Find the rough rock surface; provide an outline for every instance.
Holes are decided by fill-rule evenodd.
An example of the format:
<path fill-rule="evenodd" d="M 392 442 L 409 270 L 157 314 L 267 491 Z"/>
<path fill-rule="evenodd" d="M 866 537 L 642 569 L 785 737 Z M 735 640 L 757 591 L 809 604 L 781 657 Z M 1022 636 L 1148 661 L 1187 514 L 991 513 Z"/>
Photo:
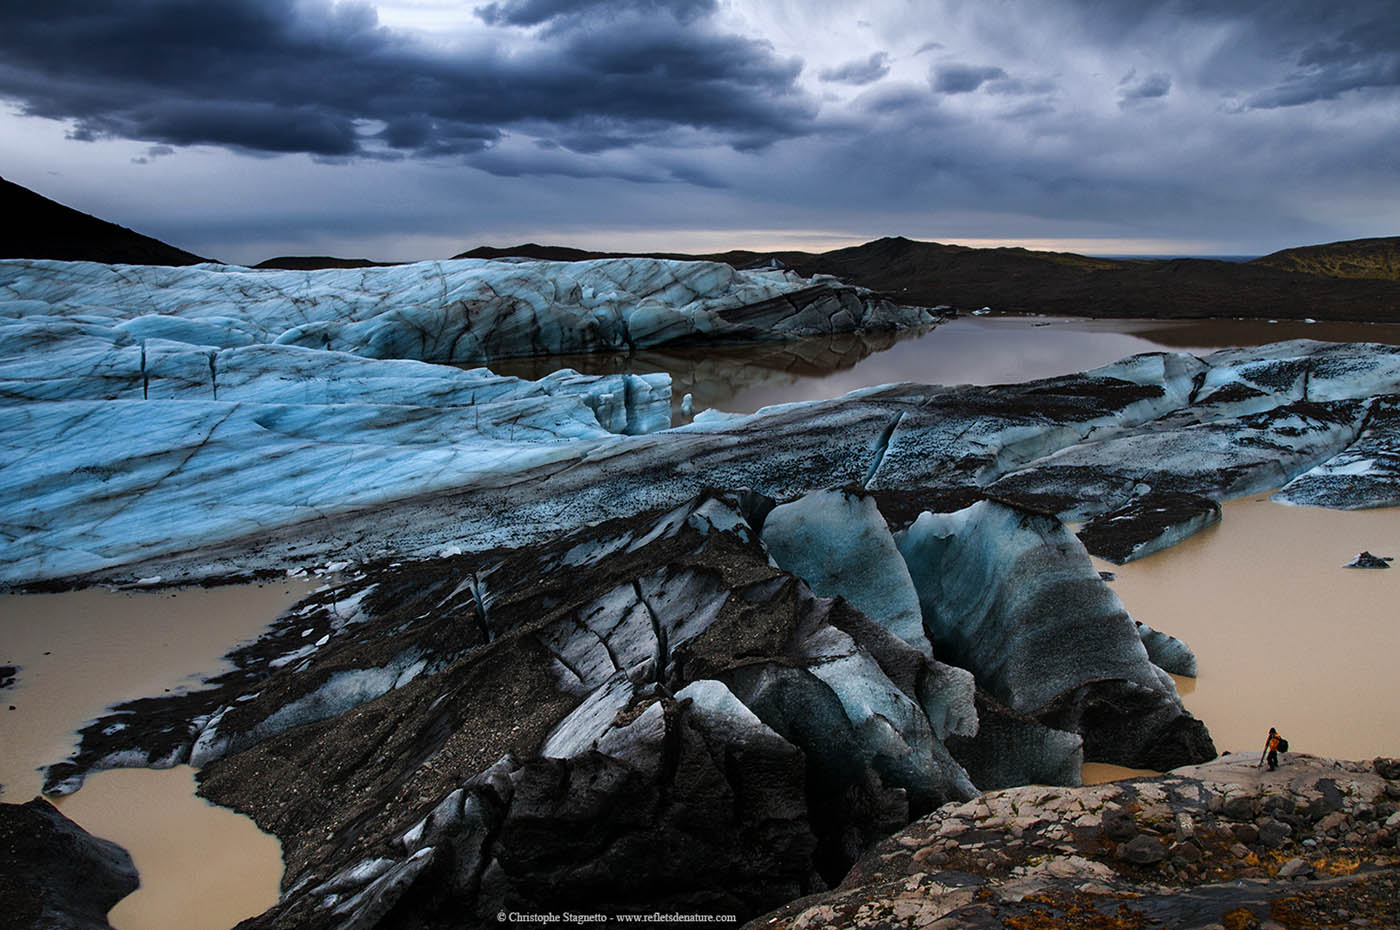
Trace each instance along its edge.
<path fill-rule="evenodd" d="M 675 509 L 599 524 L 533 547 L 367 567 L 293 608 L 264 637 L 230 656 L 236 669 L 197 691 L 131 702 L 84 729 L 77 757 L 48 771 L 47 791 L 71 792 L 92 767 L 191 763 L 201 767 L 201 793 L 247 814 L 282 839 L 287 869 L 282 902 L 251 927 L 445 925 L 468 914 L 486 920 L 504 906 L 652 912 L 688 908 L 749 916 L 834 883 L 873 841 L 945 802 L 973 799 L 981 789 L 1039 779 L 1076 783 L 1087 746 L 1089 759 L 1180 764 L 1215 755 L 1204 729 L 1183 710 L 1169 678 L 1151 664 L 1136 627 L 1107 590 L 1074 537 L 1060 528 L 1054 552 L 1040 552 L 1044 518 L 987 501 L 969 508 L 994 514 L 985 539 L 966 515 L 967 546 L 1003 558 L 1001 520 L 1025 521 L 1027 538 L 1009 543 L 1037 554 L 1033 565 L 1011 560 L 1010 570 L 1074 576 L 1075 583 L 1027 587 L 1001 628 L 1005 647 L 995 667 L 958 667 L 952 617 L 923 615 L 918 647 L 851 606 L 887 581 L 863 571 L 845 599 L 816 597 L 803 579 L 776 567 L 760 538 L 767 519 L 785 520 L 769 498 L 707 492 Z M 887 575 L 918 579 L 914 565 L 879 518 L 816 536 L 803 543 L 805 570 L 821 581 L 860 552 L 882 551 Z M 872 498 L 850 489 L 814 494 L 795 511 L 828 528 L 854 510 L 878 517 Z M 1090 617 L 1117 647 L 1084 649 L 1075 626 Z M 1003 685 L 1054 668 L 1033 702 Z"/>
<path fill-rule="evenodd" d="M 23 804 L 0 803 L 0 910 L 5 926 L 20 930 L 111 930 L 105 915 L 119 900 L 136 889 L 139 880 L 129 855 L 114 843 L 89 835 L 45 800 L 37 798 Z"/>
<path fill-rule="evenodd" d="M 1260 928 L 1395 927 L 1400 909 L 1400 859 L 1396 855 L 1400 783 L 1393 759 L 1360 764 L 1288 754 L 1278 771 L 1260 770 L 1253 759 L 1231 757 L 1153 777 L 1074 789 L 1029 786 L 992 793 L 963 804 L 950 803 L 877 845 L 833 891 L 805 899 L 752 921 L 750 927 L 790 930 L 817 928 L 1009 928 L 1013 930 L 1190 927 Z M 1284 827 L 1273 842 L 1265 842 L 1266 827 Z"/>

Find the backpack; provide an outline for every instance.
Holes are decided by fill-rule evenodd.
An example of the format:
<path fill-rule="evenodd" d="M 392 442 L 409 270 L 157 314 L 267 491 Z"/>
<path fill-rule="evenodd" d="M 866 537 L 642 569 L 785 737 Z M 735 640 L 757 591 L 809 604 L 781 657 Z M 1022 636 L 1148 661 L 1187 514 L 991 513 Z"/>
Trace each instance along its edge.
<path fill-rule="evenodd" d="M 1289 752 L 1289 745 L 1287 740 L 1280 735 L 1277 737 L 1278 743 L 1277 751 L 1282 752 Z"/>

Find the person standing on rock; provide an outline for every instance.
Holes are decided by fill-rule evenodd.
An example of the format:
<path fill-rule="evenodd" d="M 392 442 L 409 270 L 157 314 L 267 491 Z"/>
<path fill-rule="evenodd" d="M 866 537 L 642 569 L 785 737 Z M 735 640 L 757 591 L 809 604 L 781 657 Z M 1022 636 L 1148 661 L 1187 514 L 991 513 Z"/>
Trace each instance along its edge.
<path fill-rule="evenodd" d="M 1287 752 L 1288 742 L 1279 734 L 1275 728 L 1271 727 L 1266 742 L 1265 750 L 1259 764 L 1262 766 L 1267 758 L 1268 767 L 1271 772 L 1278 767 L 1278 752 Z"/>

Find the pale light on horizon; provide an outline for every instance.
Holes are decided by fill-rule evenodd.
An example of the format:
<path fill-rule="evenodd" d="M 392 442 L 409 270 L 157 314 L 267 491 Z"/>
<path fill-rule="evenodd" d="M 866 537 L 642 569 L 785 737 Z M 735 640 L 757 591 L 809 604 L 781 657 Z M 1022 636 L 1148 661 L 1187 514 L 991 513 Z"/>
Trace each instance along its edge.
<path fill-rule="evenodd" d="M 893 233 L 856 235 L 820 230 L 741 229 L 656 229 L 628 231 L 606 230 L 575 230 L 570 232 L 525 234 L 525 238 L 489 244 L 507 246 L 533 242 L 540 245 L 564 246 L 596 251 L 625 252 L 671 252 L 705 254 L 734 250 L 762 252 L 799 251 L 818 253 L 858 246 Z M 1206 256 L 1232 254 L 1225 243 L 1206 240 L 1160 239 L 1119 237 L 1049 237 L 1017 238 L 934 236 L 904 236 L 915 241 L 980 248 L 1022 248 L 1033 251 L 1066 252 L 1088 255 L 1139 256 Z"/>

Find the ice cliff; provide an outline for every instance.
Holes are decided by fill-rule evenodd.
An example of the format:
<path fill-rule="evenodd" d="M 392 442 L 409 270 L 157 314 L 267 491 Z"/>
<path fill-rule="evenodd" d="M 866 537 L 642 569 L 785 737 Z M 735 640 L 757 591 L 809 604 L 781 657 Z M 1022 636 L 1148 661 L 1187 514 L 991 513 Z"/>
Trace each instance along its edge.
<path fill-rule="evenodd" d="M 34 260 L 0 260 L 0 318 L 26 318 L 112 326 L 133 344 L 156 340 L 220 348 L 273 344 L 346 352 L 367 357 L 468 364 L 504 357 L 638 349 L 687 340 L 748 342 L 924 324 L 935 319 L 927 310 L 902 306 L 830 278 L 803 279 L 787 271 L 739 271 L 721 263 L 630 258 L 571 262 L 467 259 L 359 269 L 274 271 L 205 264 L 180 268 Z"/>

